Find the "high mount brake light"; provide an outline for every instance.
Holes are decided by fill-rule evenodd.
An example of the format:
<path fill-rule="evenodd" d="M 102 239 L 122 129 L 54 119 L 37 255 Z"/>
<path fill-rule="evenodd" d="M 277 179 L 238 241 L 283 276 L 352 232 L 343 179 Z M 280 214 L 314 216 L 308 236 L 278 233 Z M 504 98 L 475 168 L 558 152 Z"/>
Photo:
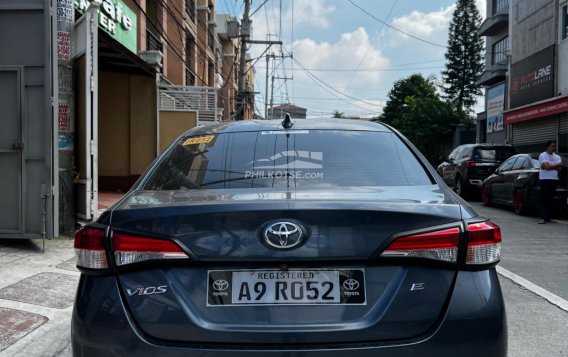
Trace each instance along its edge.
<path fill-rule="evenodd" d="M 469 224 L 467 228 L 468 232 L 468 242 L 466 258 L 466 264 L 471 265 L 488 264 L 498 262 L 500 259 L 502 237 L 499 226 L 489 221 L 476 223 Z"/>
<path fill-rule="evenodd" d="M 123 266 L 129 264 L 152 260 L 171 259 L 189 259 L 187 255 L 177 244 L 172 241 L 159 239 L 140 237 L 114 232 L 113 235 L 113 246 L 115 261 L 117 266 Z"/>
<path fill-rule="evenodd" d="M 390 256 L 401 257 L 409 257 L 424 258 L 449 262 L 457 262 L 458 250 L 460 235 L 460 229 L 456 227 L 447 229 L 431 232 L 399 237 L 392 242 L 381 255 L 384 257 Z"/>
<path fill-rule="evenodd" d="M 103 230 L 84 227 L 76 233 L 74 244 L 76 258 L 76 262 L 78 267 L 93 269 L 104 269 L 108 268 L 107 258 L 104 245 L 105 230 Z"/>
<path fill-rule="evenodd" d="M 456 227 L 430 232 L 398 237 L 389 245 L 381 255 L 383 257 L 406 257 L 423 258 L 454 263 L 457 262 L 461 231 Z M 467 224 L 468 239 L 465 261 L 466 265 L 480 265 L 496 263 L 500 260 L 501 240 L 502 240 L 499 226 L 489 221 L 484 222 Z"/>

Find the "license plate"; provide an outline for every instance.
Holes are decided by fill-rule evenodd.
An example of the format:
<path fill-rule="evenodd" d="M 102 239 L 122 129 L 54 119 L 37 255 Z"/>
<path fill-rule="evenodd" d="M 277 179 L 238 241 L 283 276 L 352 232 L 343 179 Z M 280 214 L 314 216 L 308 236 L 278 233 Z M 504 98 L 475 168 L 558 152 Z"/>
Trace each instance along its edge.
<path fill-rule="evenodd" d="M 214 270 L 208 272 L 207 306 L 252 305 L 361 305 L 366 305 L 364 269 L 340 269 L 336 270 L 304 269 L 302 270 L 256 270 L 236 271 Z"/>

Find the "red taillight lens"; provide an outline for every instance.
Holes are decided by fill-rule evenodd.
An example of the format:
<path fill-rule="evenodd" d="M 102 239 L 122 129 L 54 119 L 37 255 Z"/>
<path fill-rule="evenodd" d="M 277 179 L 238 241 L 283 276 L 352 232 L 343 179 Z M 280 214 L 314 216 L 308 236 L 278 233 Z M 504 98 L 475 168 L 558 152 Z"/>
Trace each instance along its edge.
<path fill-rule="evenodd" d="M 456 227 L 432 232 L 418 234 L 409 236 L 399 237 L 388 246 L 381 256 L 393 256 L 412 257 L 425 258 L 450 262 L 456 262 L 457 260 L 460 235 L 460 229 Z"/>
<path fill-rule="evenodd" d="M 488 221 L 485 222 L 469 224 L 467 229 L 468 231 L 468 243 L 466 259 L 466 264 L 474 265 L 481 264 L 488 264 L 498 262 L 500 259 L 501 243 L 502 240 L 500 228 L 492 222 Z"/>
<path fill-rule="evenodd" d="M 113 235 L 113 248 L 116 265 L 119 266 L 151 260 L 170 259 L 188 259 L 187 254 L 174 242 L 167 240 L 149 238 L 132 236 L 115 232 Z"/>
<path fill-rule="evenodd" d="M 481 163 L 473 161 L 467 161 L 466 164 L 467 167 L 472 167 L 481 166 Z"/>
<path fill-rule="evenodd" d="M 92 269 L 104 269 L 108 268 L 107 258 L 105 253 L 104 240 L 105 234 L 104 230 L 90 228 L 88 227 L 84 227 L 76 233 L 74 244 L 77 266 Z"/>

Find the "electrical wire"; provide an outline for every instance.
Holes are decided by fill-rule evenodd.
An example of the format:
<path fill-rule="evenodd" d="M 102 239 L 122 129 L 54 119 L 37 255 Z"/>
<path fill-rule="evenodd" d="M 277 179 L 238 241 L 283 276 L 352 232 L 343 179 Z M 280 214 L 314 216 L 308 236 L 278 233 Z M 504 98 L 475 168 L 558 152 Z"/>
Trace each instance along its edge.
<path fill-rule="evenodd" d="M 364 55 L 359 62 L 356 69 L 358 70 L 369 53 L 376 39 L 379 34 L 383 29 L 385 25 L 384 21 L 379 28 L 378 28 L 369 44 L 369 45 Z M 384 20 L 386 22 L 391 15 L 399 0 L 395 0 Z M 353 73 L 350 78 L 350 79 L 347 84 L 346 88 L 348 89 L 350 86 L 355 76 L 355 73 Z"/>
<path fill-rule="evenodd" d="M 348 0 L 349 2 L 361 11 L 366 14 L 370 17 L 388 27 L 398 32 L 408 36 L 416 40 L 429 44 L 433 46 L 444 48 L 448 48 L 446 47 L 448 46 L 435 43 L 416 36 L 399 29 L 395 27 L 390 25 L 384 21 L 378 18 L 351 0 Z"/>

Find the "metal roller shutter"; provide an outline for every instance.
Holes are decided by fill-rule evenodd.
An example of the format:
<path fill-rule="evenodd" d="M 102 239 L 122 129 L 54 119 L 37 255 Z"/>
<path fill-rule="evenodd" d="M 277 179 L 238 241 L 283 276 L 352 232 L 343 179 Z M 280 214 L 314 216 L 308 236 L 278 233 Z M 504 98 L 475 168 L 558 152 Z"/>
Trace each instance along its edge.
<path fill-rule="evenodd" d="M 551 118 L 541 119 L 518 123 L 512 125 L 512 142 L 514 146 L 518 146 L 530 144 L 535 144 L 545 142 L 552 139 L 556 139 L 558 127 L 558 118 L 556 117 Z"/>
<path fill-rule="evenodd" d="M 559 122 L 559 134 L 567 134 L 568 132 L 568 113 L 564 113 L 560 115 Z"/>

